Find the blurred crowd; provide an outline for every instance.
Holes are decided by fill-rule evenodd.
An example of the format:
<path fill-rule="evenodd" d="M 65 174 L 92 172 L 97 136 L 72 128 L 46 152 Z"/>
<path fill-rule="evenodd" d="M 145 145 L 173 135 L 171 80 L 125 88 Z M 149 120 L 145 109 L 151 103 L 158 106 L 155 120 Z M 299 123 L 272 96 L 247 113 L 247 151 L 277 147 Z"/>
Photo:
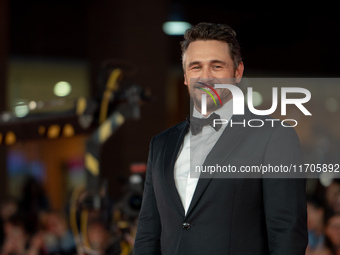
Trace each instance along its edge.
<path fill-rule="evenodd" d="M 340 255 L 340 179 L 333 179 L 329 186 L 325 187 L 318 185 L 317 191 L 312 194 L 307 196 L 308 231 L 309 243 L 307 248 L 306 255 Z"/>
<path fill-rule="evenodd" d="M 89 217 L 86 226 L 86 238 L 77 241 L 70 227 L 70 219 L 67 208 L 63 211 L 51 210 L 48 200 L 41 185 L 33 179 L 29 179 L 24 186 L 21 199 L 7 198 L 1 202 L 0 211 L 1 215 L 0 224 L 0 235 L 1 255 L 76 255 L 85 255 L 89 254 L 94 255 L 101 255 L 105 254 L 116 255 L 126 255 L 131 254 L 134 239 L 128 233 L 122 233 L 118 231 L 112 231 L 112 225 L 99 217 Z M 77 223 L 79 226 L 79 218 Z"/>
<path fill-rule="evenodd" d="M 132 254 L 135 228 L 137 222 L 135 221 L 131 230 L 131 218 L 127 218 L 120 212 L 114 211 L 112 221 L 119 213 L 119 220 L 116 219 L 115 230 L 111 230 L 113 225 L 99 217 L 88 217 L 86 240 L 81 242 L 75 238 L 70 226 L 69 207 L 62 211 L 51 210 L 48 200 L 41 185 L 33 179 L 29 179 L 24 186 L 21 199 L 8 198 L 2 201 L 0 207 L 0 235 L 1 255 L 88 255 L 102 255 L 106 254 L 115 255 L 127 255 Z M 316 189 L 311 194 L 307 194 L 308 232 L 309 243 L 305 255 L 340 255 L 340 179 L 335 179 L 326 187 L 318 183 Z M 127 195 L 130 200 L 135 196 Z M 84 243 L 88 245 L 88 249 L 84 248 Z M 135 210 L 134 219 L 138 218 Z"/>
<path fill-rule="evenodd" d="M 20 199 L 8 198 L 1 202 L 1 255 L 24 254 L 30 255 L 57 254 L 75 254 L 76 248 L 72 234 L 68 226 L 67 218 L 62 212 L 50 210 L 49 202 L 40 184 L 31 177 L 24 185 L 22 195 Z"/>

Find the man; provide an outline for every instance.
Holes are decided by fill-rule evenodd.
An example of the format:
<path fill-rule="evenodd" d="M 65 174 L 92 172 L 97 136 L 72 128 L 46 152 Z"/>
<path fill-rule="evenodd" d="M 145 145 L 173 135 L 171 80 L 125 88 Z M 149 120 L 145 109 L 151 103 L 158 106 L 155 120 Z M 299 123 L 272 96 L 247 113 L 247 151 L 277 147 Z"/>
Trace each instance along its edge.
<path fill-rule="evenodd" d="M 231 79 L 237 83 L 242 78 L 244 66 L 240 54 L 240 50 L 235 33 L 228 25 L 217 25 L 209 23 L 200 23 L 187 31 L 182 42 L 182 53 L 185 85 L 189 87 L 190 95 L 194 102 L 193 115 L 189 125 L 188 121 L 180 123 L 156 136 L 151 141 L 142 207 L 139 217 L 137 233 L 134 250 L 135 255 L 161 254 L 166 255 L 264 255 L 268 254 L 283 255 L 303 255 L 307 245 L 305 183 L 304 179 L 240 178 L 212 178 L 202 173 L 198 178 L 191 178 L 190 169 L 194 166 L 204 166 L 228 163 L 234 165 L 270 164 L 274 165 L 287 164 L 301 164 L 301 156 L 298 139 L 293 128 L 284 128 L 280 126 L 259 128 L 251 128 L 238 125 L 232 127 L 225 125 L 216 129 L 205 120 L 210 116 L 236 121 L 240 121 L 240 117 L 232 113 L 232 95 L 229 90 L 222 88 L 216 90 L 221 99 L 220 105 L 214 102 L 217 98 L 206 97 L 205 113 L 201 112 L 203 108 L 201 100 L 203 94 L 209 92 L 208 88 L 224 79 Z M 248 110 L 242 118 L 247 119 L 253 118 Z"/>

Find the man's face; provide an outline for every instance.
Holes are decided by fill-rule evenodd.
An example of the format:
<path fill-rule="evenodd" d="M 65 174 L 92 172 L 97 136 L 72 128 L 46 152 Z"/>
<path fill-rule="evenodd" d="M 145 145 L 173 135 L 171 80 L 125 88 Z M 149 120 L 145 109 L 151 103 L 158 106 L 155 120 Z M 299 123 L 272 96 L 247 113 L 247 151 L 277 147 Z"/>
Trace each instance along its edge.
<path fill-rule="evenodd" d="M 230 79 L 228 83 L 230 84 L 234 84 L 240 80 L 243 74 L 243 63 L 240 63 L 237 69 L 235 71 L 233 61 L 230 56 L 228 43 L 215 40 L 208 40 L 206 41 L 197 41 L 190 43 L 188 48 L 183 57 L 184 75 L 184 84 L 188 86 L 189 92 L 193 100 L 196 109 L 200 112 L 201 110 L 201 95 L 207 93 L 199 88 L 203 88 L 209 90 L 203 83 L 214 87 L 214 84 L 225 84 L 228 78 L 237 78 L 235 79 Z M 216 91 L 219 95 L 223 104 L 230 100 L 232 96 L 231 92 L 227 89 L 216 89 Z M 219 105 L 215 106 L 213 99 L 209 96 L 207 96 L 207 115 L 221 106 Z M 218 97 L 212 93 L 216 101 Z"/>

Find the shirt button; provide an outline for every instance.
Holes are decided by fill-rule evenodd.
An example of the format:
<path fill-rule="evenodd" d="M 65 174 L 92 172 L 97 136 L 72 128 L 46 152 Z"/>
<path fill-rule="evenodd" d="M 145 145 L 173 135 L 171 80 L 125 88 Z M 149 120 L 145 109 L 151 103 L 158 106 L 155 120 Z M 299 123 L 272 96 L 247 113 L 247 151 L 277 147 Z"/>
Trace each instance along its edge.
<path fill-rule="evenodd" d="M 182 228 L 186 230 L 190 229 L 191 225 L 187 222 L 185 222 L 181 225 L 184 227 Z"/>

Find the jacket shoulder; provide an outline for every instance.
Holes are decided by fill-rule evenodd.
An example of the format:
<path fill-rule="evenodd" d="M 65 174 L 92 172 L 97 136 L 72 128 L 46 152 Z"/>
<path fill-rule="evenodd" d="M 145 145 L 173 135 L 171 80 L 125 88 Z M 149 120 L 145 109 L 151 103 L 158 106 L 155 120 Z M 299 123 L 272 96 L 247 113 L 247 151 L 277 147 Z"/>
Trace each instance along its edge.
<path fill-rule="evenodd" d="M 183 121 L 179 123 L 169 128 L 168 128 L 160 133 L 156 135 L 152 138 L 153 141 L 157 141 L 162 142 L 160 141 L 165 141 L 170 133 L 175 132 L 180 132 L 187 128 L 188 128 L 188 123 L 187 121 Z"/>

